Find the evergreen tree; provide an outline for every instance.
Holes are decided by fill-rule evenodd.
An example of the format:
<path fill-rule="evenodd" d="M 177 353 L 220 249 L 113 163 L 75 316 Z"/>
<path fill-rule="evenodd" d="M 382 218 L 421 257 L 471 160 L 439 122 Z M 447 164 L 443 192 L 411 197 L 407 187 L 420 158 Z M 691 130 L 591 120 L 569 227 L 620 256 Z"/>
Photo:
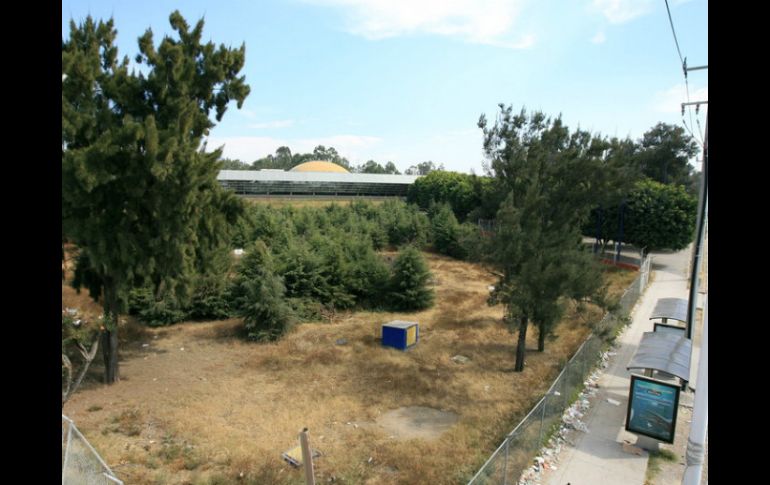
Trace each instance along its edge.
<path fill-rule="evenodd" d="M 230 101 L 236 100 L 239 109 L 250 90 L 243 77 L 236 77 L 244 65 L 245 45 L 236 50 L 200 41 L 204 24 L 201 19 L 192 30 L 177 10 L 168 19 L 179 40 L 165 37 L 156 50 L 150 29 L 140 37 L 136 61 L 147 66 L 146 74 L 129 71 L 127 56 L 119 62 L 117 49 L 113 44 L 117 34 L 113 20 L 94 22 L 90 17 L 79 26 L 72 22 L 69 40 L 62 42 L 62 223 L 67 238 L 88 253 L 89 270 L 98 282 L 89 286 L 93 296 L 104 298 L 105 326 L 102 343 L 107 384 L 118 380 L 118 316 L 126 311 L 128 294 L 137 281 L 151 281 L 156 298 L 169 293 L 182 300 L 189 298 L 191 278 L 196 268 L 205 263 L 206 253 L 227 241 L 226 225 L 235 221 L 243 206 L 235 196 L 222 190 L 217 181 L 221 151 L 207 152 L 201 142 L 215 124 L 208 116 L 213 111 L 220 122 Z"/>
<path fill-rule="evenodd" d="M 561 313 L 559 298 L 574 295 L 584 288 L 592 288 L 599 283 L 575 285 L 576 276 L 598 278 L 598 273 L 579 272 L 587 260 L 581 253 L 580 228 L 596 201 L 594 193 L 603 191 L 600 177 L 602 144 L 585 132 L 579 130 L 571 134 L 560 118 L 552 119 L 539 112 L 512 114 L 512 108 L 500 105 L 501 112 L 494 126 L 489 129 L 483 114 L 478 123 L 484 134 L 484 150 L 491 163 L 491 170 L 508 194 L 497 213 L 497 228 L 494 234 L 489 258 L 500 270 L 502 275 L 489 301 L 505 304 L 505 321 L 518 330 L 515 371 L 523 371 L 527 327 L 531 321 L 537 325 L 541 334 L 539 349 L 543 349 L 546 335 L 551 332 Z"/>
<path fill-rule="evenodd" d="M 347 286 L 356 299 L 358 305 L 371 307 L 383 307 L 383 295 L 387 292 L 390 275 L 389 269 L 381 257 L 374 251 L 371 241 L 366 239 L 346 239 L 344 242 L 346 254 L 351 258 Z"/>
<path fill-rule="evenodd" d="M 448 203 L 434 204 L 429 211 L 433 244 L 436 251 L 443 254 L 459 259 L 464 259 L 467 255 L 465 250 L 461 245 L 459 241 L 460 235 L 460 226 Z"/>
<path fill-rule="evenodd" d="M 244 256 L 241 263 L 238 277 L 232 291 L 232 297 L 237 314 L 243 317 L 248 338 L 261 341 L 275 340 L 287 332 L 294 323 L 295 319 L 294 313 L 287 302 L 285 289 L 282 279 L 275 274 L 273 261 L 267 246 L 261 241 L 257 241 Z"/>
<path fill-rule="evenodd" d="M 390 298 L 394 309 L 407 311 L 424 309 L 432 306 L 434 299 L 434 290 L 428 286 L 431 276 L 428 267 L 421 253 L 415 248 L 410 246 L 401 251 L 394 262 L 390 286 Z"/>

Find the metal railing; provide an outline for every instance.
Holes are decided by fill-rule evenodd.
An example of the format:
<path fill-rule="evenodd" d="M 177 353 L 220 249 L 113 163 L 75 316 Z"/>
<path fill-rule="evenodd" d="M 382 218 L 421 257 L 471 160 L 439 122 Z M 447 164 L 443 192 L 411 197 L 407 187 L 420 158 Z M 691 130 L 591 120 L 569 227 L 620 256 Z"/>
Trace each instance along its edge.
<path fill-rule="evenodd" d="M 116 484 L 123 485 L 123 481 L 119 480 L 77 428 L 72 420 L 62 414 L 62 485 L 112 485 Z"/>
<path fill-rule="evenodd" d="M 555 430 L 560 426 L 564 412 L 576 398 L 583 386 L 585 380 L 601 360 L 603 349 L 608 345 L 606 340 L 602 335 L 614 334 L 626 321 L 626 317 L 646 287 L 649 277 L 650 259 L 648 256 L 642 263 L 639 274 L 620 299 L 619 308 L 615 313 L 607 313 L 597 325 L 592 333 L 568 362 L 547 392 L 520 423 L 509 433 L 501 444 L 468 483 L 468 485 L 517 485 L 522 473 L 532 465 L 533 459 Z"/>

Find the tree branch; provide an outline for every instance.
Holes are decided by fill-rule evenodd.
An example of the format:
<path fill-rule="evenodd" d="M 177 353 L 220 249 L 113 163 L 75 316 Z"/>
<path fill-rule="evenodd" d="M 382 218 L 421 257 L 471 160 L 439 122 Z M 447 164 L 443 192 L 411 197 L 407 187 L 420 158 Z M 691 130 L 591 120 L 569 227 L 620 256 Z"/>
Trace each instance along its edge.
<path fill-rule="evenodd" d="M 63 364 L 68 371 L 68 377 L 66 390 L 62 394 L 62 407 L 78 388 L 86 374 L 91 363 L 95 357 L 97 352 L 101 333 L 98 333 L 91 347 L 90 351 L 86 351 L 86 348 L 79 342 L 75 345 L 85 360 L 85 362 L 79 373 L 74 385 L 70 386 L 72 382 L 72 364 L 66 355 L 62 354 L 62 360 Z"/>

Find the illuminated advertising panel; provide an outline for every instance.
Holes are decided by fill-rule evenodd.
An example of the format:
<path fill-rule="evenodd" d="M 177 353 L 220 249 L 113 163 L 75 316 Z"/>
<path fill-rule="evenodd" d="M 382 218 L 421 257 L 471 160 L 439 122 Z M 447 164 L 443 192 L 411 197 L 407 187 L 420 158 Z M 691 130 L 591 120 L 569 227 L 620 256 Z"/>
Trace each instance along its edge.
<path fill-rule="evenodd" d="M 680 389 L 679 386 L 632 374 L 625 430 L 643 435 L 668 443 L 673 443 L 675 431 Z"/>

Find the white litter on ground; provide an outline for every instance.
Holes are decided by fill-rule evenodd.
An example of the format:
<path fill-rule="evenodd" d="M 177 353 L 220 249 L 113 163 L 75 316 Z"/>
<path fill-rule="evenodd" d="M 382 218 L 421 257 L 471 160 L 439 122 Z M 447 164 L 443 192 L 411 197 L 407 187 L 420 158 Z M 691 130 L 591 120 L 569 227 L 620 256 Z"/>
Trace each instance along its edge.
<path fill-rule="evenodd" d="M 584 388 L 576 400 L 563 413 L 559 429 L 541 450 L 539 455 L 535 457 L 533 465 L 524 471 L 518 481 L 518 485 L 541 485 L 543 473 L 547 470 L 557 470 L 558 457 L 564 445 L 574 445 L 567 437 L 571 429 L 587 433 L 589 431 L 582 419 L 590 407 L 590 398 L 595 396 L 598 390 L 598 381 L 602 372 L 598 369 L 592 372 L 584 382 Z M 605 352 L 601 354 L 600 369 L 608 368 L 610 357 L 617 352 Z"/>

